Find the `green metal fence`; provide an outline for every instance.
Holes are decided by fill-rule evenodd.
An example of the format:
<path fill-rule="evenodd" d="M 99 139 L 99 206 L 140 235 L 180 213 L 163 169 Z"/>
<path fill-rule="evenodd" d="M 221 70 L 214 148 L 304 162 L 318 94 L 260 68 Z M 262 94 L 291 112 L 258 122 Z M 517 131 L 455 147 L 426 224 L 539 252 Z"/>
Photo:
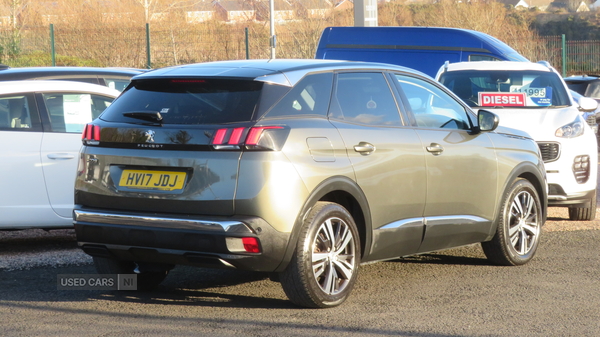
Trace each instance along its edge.
<path fill-rule="evenodd" d="M 583 74 L 600 74 L 600 40 L 586 40 L 582 41 L 574 40 L 567 40 L 563 34 L 562 36 L 543 37 L 542 40 L 544 42 L 546 50 L 545 57 L 531 58 L 532 61 L 546 60 L 550 62 L 557 70 L 561 72 L 563 76 L 567 76 Z"/>
<path fill-rule="evenodd" d="M 142 27 L 116 27 L 99 31 L 88 29 L 72 29 L 51 25 L 48 27 L 35 27 L 21 31 L 0 30 L 0 62 L 13 66 L 66 65 L 80 65 L 147 68 L 198 62 L 251 58 L 270 58 L 270 53 L 268 27 L 260 26 L 204 25 L 180 27 L 168 29 L 152 30 L 150 26 Z M 580 74 L 600 74 L 600 41 L 569 41 L 563 36 L 542 37 L 536 41 L 505 41 L 526 57 L 533 61 L 547 60 L 565 76 Z M 313 58 L 322 26 L 278 32 L 277 58 Z"/>

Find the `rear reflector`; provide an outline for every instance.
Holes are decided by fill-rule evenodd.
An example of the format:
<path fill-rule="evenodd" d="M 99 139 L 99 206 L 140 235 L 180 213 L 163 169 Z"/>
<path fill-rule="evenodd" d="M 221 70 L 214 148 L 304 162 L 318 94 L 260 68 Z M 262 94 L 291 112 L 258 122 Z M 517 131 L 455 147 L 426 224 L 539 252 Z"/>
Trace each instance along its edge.
<path fill-rule="evenodd" d="M 226 244 L 229 251 L 233 253 L 261 253 L 259 242 L 257 238 L 253 237 L 245 237 L 241 238 L 237 237 L 226 237 Z"/>
<path fill-rule="evenodd" d="M 251 253 L 260 253 L 260 249 L 257 238 L 253 237 L 243 237 L 242 240 L 245 251 Z"/>

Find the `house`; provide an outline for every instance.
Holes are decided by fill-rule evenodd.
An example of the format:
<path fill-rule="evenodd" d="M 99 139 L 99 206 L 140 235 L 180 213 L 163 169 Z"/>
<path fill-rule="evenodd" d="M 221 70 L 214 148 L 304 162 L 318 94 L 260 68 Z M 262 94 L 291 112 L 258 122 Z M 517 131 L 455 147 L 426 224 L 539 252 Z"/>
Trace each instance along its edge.
<path fill-rule="evenodd" d="M 295 10 L 297 18 L 301 19 L 310 18 L 322 18 L 329 14 L 334 8 L 335 4 L 328 0 L 295 0 L 294 5 Z"/>
<path fill-rule="evenodd" d="M 516 9 L 526 9 L 530 7 L 530 5 L 525 1 L 527 0 L 497 0 L 497 1 L 502 3 L 509 7 L 512 7 Z"/>
<path fill-rule="evenodd" d="M 345 10 L 349 10 L 354 8 L 354 4 L 353 1 L 349 0 L 341 0 L 334 4 L 334 10 L 339 11 Z"/>
<path fill-rule="evenodd" d="M 0 4 L 0 27 L 5 27 L 7 28 L 12 26 L 13 24 L 12 16 L 11 16 L 9 7 L 3 4 Z"/>
<path fill-rule="evenodd" d="M 496 0 L 502 3 L 509 7 L 512 7 L 516 9 L 526 9 L 537 8 L 538 10 L 545 11 L 549 6 L 552 0 Z"/>
<path fill-rule="evenodd" d="M 529 4 L 529 8 L 536 8 L 540 10 L 541 11 L 546 11 L 552 0 L 524 0 Z"/>
<path fill-rule="evenodd" d="M 244 1 L 240 0 L 222 0 L 214 2 L 214 5 L 216 18 L 228 22 L 242 22 L 251 21 L 256 19 L 256 11 L 253 5 L 249 2 Z"/>
<path fill-rule="evenodd" d="M 559 0 L 555 0 L 547 7 L 546 11 L 551 12 L 570 12 L 568 13 L 577 12 L 587 12 L 591 10 L 584 1 L 578 2 L 579 1 Z"/>
<path fill-rule="evenodd" d="M 213 2 L 205 1 L 207 2 L 194 2 L 185 12 L 185 19 L 187 23 L 196 23 L 203 22 L 211 20 L 215 18 L 215 7 Z"/>
<path fill-rule="evenodd" d="M 295 16 L 294 13 L 294 8 L 289 0 L 274 0 L 274 7 L 273 11 L 274 21 L 279 22 L 293 20 Z M 270 21 L 270 2 L 266 0 L 255 1 L 256 17 L 257 20 L 266 21 Z"/>
<path fill-rule="evenodd" d="M 581 1 L 581 2 L 578 7 L 577 6 L 576 12 L 589 12 L 590 10 L 589 6 L 587 5 L 585 1 Z"/>

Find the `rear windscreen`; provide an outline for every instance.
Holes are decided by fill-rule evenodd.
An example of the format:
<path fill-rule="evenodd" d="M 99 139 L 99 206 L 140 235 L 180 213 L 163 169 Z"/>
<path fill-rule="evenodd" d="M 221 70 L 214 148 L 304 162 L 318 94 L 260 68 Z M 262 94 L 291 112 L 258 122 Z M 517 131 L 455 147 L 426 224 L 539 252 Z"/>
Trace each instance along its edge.
<path fill-rule="evenodd" d="M 124 92 L 100 117 L 103 120 L 113 122 L 139 122 L 139 121 L 123 114 L 141 112 L 160 113 L 163 124 L 215 124 L 250 121 L 259 103 L 263 86 L 262 82 L 250 80 L 198 79 L 163 79 L 159 80 L 142 80 L 134 81 L 131 87 Z"/>

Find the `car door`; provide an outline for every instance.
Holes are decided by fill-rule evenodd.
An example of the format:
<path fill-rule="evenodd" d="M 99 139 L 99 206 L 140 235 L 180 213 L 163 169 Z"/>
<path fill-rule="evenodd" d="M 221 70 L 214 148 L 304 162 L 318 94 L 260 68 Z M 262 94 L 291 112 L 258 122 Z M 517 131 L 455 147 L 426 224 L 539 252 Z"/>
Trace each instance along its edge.
<path fill-rule="evenodd" d="M 32 220 L 38 219 L 38 224 L 51 223 L 56 217 L 51 210 L 45 188 L 43 173 L 39 152 L 42 139 L 42 128 L 34 97 L 32 93 L 13 93 L 0 95 L 0 147 L 0 209 L 0 228 L 23 228 L 32 225 Z"/>
<path fill-rule="evenodd" d="M 425 161 L 420 142 L 414 129 L 404 124 L 387 77 L 382 72 L 345 72 L 336 74 L 334 93 L 329 112 L 329 120 L 339 131 L 345 144 L 346 150 L 353 167 L 356 181 L 367 198 L 371 212 L 373 228 L 373 241 L 369 259 L 374 260 L 414 253 L 419 246 L 422 235 L 423 227 L 421 220 L 425 204 L 426 182 Z"/>
<path fill-rule="evenodd" d="M 78 152 L 81 146 L 81 134 L 85 125 L 97 117 L 113 101 L 112 97 L 95 94 L 74 92 L 68 93 L 53 93 L 37 93 L 37 99 L 39 104 L 43 109 L 42 113 L 46 128 L 41 145 L 41 158 L 47 193 L 52 208 L 57 215 L 68 219 L 72 217 L 74 183 L 77 165 Z"/>
<path fill-rule="evenodd" d="M 425 225 L 425 234 L 419 252 L 424 252 L 481 241 L 488 237 L 495 210 L 498 173 L 495 152 L 488 136 L 484 133 L 473 132 L 466 108 L 453 97 L 432 81 L 400 74 L 395 74 L 396 81 L 403 94 L 412 124 L 421 141 L 426 164 L 427 178 L 427 198 L 423 214 Z"/>

